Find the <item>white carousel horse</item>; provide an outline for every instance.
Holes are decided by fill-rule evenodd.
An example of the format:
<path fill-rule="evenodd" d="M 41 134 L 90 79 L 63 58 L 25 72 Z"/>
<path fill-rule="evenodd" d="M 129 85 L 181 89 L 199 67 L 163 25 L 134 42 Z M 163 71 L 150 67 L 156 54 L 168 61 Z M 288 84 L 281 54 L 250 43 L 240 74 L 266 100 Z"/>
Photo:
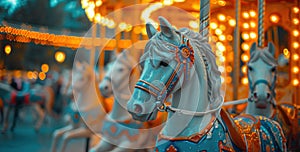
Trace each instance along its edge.
<path fill-rule="evenodd" d="M 279 122 L 288 140 L 287 145 L 289 151 L 295 148 L 299 150 L 300 148 L 298 128 L 298 121 L 297 117 L 298 111 L 297 107 L 291 104 L 285 103 L 276 103 L 275 99 L 276 95 L 275 90 L 276 84 L 276 80 L 277 72 L 276 74 L 277 63 L 274 57 L 275 52 L 275 48 L 273 44 L 269 42 L 268 47 L 262 48 L 258 48 L 255 42 L 251 47 L 250 51 L 251 53 L 250 59 L 248 63 L 249 94 L 248 104 L 246 108 L 245 113 L 255 115 L 259 115 L 264 116 Z"/>
<path fill-rule="evenodd" d="M 9 123 L 9 116 L 12 109 L 13 107 L 15 110 L 13 123 L 11 127 L 11 131 L 13 131 L 15 127 L 17 118 L 18 117 L 18 113 L 21 106 L 29 106 L 27 105 L 33 106 L 36 111 L 38 115 L 38 119 L 34 127 L 37 132 L 45 119 L 46 113 L 51 115 L 55 112 L 52 111 L 52 107 L 54 102 L 54 95 L 53 91 L 50 87 L 46 86 L 42 87 L 38 85 L 34 85 L 38 87 L 38 88 L 34 87 L 34 89 L 29 89 L 30 87 L 29 83 L 25 82 L 24 84 L 24 88 L 28 88 L 23 91 L 17 91 L 13 89 L 10 85 L 2 83 L 0 83 L 0 98 L 2 98 L 4 103 L 2 104 L 6 104 L 8 105 L 8 109 L 6 110 L 4 120 L 4 124 L 2 129 L 2 133 L 5 133 L 8 127 Z"/>
<path fill-rule="evenodd" d="M 56 130 L 53 134 L 53 139 L 51 149 L 52 152 L 56 151 L 57 147 L 57 143 L 60 137 L 62 137 L 62 141 L 61 152 L 65 151 L 67 144 L 71 139 L 78 138 L 89 138 L 93 135 L 93 131 L 99 130 L 102 125 L 102 121 L 105 114 L 104 110 L 99 106 L 100 102 L 96 91 L 95 84 L 94 80 L 95 80 L 94 73 L 90 66 L 86 63 L 81 64 L 76 64 L 76 69 L 73 73 L 72 79 L 73 83 L 72 84 L 76 106 L 75 103 L 71 104 L 70 111 L 70 116 L 72 119 L 71 123 L 65 127 Z"/>
<path fill-rule="evenodd" d="M 223 99 L 220 93 L 220 88 L 221 84 L 220 75 L 216 63 L 215 56 L 205 38 L 200 35 L 186 28 L 175 30 L 169 22 L 163 18 L 159 17 L 161 32 L 157 32 L 151 24 L 147 24 L 147 33 L 150 39 L 145 48 L 145 52 L 141 59 L 145 60 L 143 71 L 139 80 L 136 85 L 130 100 L 128 101 L 127 108 L 134 118 L 141 121 L 147 121 L 156 117 L 157 110 L 168 111 L 168 119 L 164 127 L 158 137 L 156 145 L 156 151 L 259 151 L 286 151 L 285 138 L 278 123 L 262 116 L 256 117 L 249 115 L 238 116 L 234 120 L 224 110 L 220 109 L 223 103 Z M 164 105 L 164 99 L 173 93 L 173 100 L 170 106 Z"/>
<path fill-rule="evenodd" d="M 138 65 L 136 60 L 130 54 L 128 50 L 124 50 L 113 62 L 109 63 L 107 71 L 104 78 L 101 82 L 99 86 L 101 93 L 104 97 L 108 97 L 114 94 L 114 102 L 112 110 L 106 117 L 103 123 L 103 126 L 101 131 L 102 139 L 98 145 L 90 151 L 134 151 L 133 147 L 142 147 L 146 142 L 150 142 L 152 138 L 155 143 L 155 136 L 151 137 L 151 135 L 142 132 L 142 130 L 147 124 L 132 119 L 126 108 L 127 101 L 130 99 L 131 94 L 130 90 L 132 90 L 139 77 L 140 72 L 136 65 Z M 111 131 L 111 128 L 116 128 L 114 132 Z"/>

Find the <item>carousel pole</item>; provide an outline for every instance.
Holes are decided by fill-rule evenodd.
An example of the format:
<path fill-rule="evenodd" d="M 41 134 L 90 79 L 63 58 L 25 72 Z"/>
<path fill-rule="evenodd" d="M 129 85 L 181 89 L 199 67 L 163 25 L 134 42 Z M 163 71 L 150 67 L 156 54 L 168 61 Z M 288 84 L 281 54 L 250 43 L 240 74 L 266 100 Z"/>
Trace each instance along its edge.
<path fill-rule="evenodd" d="M 200 14 L 199 25 L 200 29 L 199 27 L 199 32 L 202 36 L 207 38 L 207 42 L 209 40 L 208 36 L 209 32 L 210 14 L 210 0 L 200 0 Z"/>
<path fill-rule="evenodd" d="M 258 3 L 258 47 L 264 47 L 264 24 L 265 8 L 265 0 L 259 0 Z"/>
<path fill-rule="evenodd" d="M 234 31 L 234 56 L 233 81 L 233 88 L 235 89 L 233 92 L 233 100 L 237 100 L 238 98 L 238 89 L 239 85 L 240 71 L 240 27 L 239 25 L 241 6 L 240 0 L 236 0 L 236 1 L 235 17 L 236 23 Z M 236 108 L 236 106 L 234 106 L 233 109 L 234 111 Z"/>

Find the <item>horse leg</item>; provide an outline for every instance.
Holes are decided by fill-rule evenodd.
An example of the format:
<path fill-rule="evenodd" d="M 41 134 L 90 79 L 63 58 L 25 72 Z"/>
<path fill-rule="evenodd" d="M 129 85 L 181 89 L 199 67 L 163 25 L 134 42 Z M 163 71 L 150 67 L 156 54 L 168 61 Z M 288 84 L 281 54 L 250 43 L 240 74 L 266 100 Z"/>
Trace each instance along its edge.
<path fill-rule="evenodd" d="M 64 152 L 66 148 L 67 144 L 69 141 L 70 140 L 76 138 L 87 138 L 91 137 L 92 133 L 89 129 L 85 127 L 81 127 L 66 133 L 66 134 L 63 135 L 63 140 L 61 152 Z"/>
<path fill-rule="evenodd" d="M 102 139 L 99 143 L 100 144 L 98 144 L 89 151 L 90 152 L 97 152 L 108 151 L 112 151 L 116 146 L 109 143 Z"/>
<path fill-rule="evenodd" d="M 9 119 L 9 115 L 11 110 L 13 106 L 14 105 L 9 105 L 7 111 L 5 112 L 4 123 L 3 127 L 1 132 L 4 133 L 5 133 L 7 129 L 9 124 L 8 125 Z"/>
<path fill-rule="evenodd" d="M 68 125 L 68 126 L 55 130 L 55 132 L 53 134 L 53 138 L 51 148 L 51 150 L 49 151 L 54 152 L 55 152 L 57 148 L 57 142 L 61 136 L 67 132 L 73 129 L 74 129 L 72 125 Z"/>
<path fill-rule="evenodd" d="M 38 132 L 45 118 L 45 112 L 42 108 L 40 104 L 34 104 L 34 107 L 39 116 L 39 117 L 35 125 L 35 131 Z"/>

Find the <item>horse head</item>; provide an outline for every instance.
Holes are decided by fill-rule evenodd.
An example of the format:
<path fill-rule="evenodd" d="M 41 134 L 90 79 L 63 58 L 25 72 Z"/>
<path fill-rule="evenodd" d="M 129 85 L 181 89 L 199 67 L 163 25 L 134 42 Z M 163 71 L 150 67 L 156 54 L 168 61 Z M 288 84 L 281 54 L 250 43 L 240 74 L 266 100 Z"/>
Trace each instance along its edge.
<path fill-rule="evenodd" d="M 277 66 L 276 61 L 274 57 L 275 49 L 274 44 L 269 42 L 268 47 L 262 48 L 258 48 L 255 42 L 251 47 L 250 52 L 251 50 L 251 55 L 250 60 L 248 64 L 248 73 L 250 96 L 250 101 L 254 101 L 256 108 L 263 109 L 265 109 L 269 103 L 273 105 L 275 105 L 274 101 L 273 100 L 275 97 L 276 74 L 276 70 Z"/>

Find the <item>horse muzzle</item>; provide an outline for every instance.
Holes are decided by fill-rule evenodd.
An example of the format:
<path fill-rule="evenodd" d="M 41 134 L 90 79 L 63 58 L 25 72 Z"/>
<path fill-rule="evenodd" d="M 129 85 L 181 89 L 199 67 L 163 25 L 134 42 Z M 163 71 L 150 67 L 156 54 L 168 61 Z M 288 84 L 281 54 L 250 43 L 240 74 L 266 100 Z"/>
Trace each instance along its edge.
<path fill-rule="evenodd" d="M 146 107 L 145 103 L 133 103 L 129 101 L 127 105 L 127 109 L 130 114 L 132 115 L 133 119 L 144 122 L 147 121 L 155 120 L 157 116 L 158 109 L 155 108 L 157 107 L 151 108 L 151 112 L 150 109 L 146 109 L 147 105 Z"/>

